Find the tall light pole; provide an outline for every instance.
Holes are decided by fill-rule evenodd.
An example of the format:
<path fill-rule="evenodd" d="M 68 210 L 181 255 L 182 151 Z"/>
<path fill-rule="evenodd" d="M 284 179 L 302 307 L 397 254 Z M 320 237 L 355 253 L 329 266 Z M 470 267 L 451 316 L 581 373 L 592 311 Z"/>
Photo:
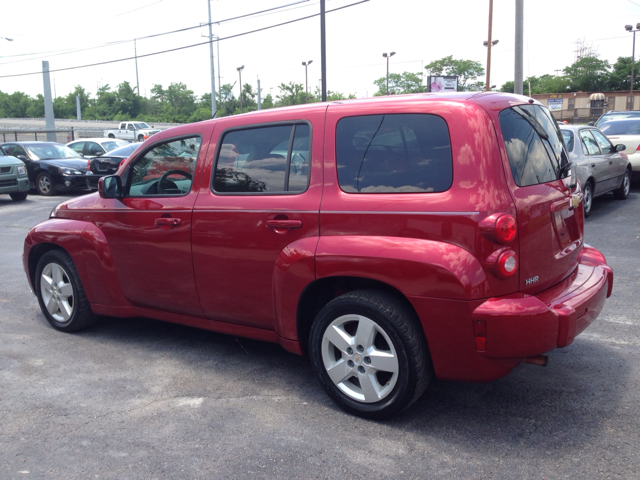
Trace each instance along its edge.
<path fill-rule="evenodd" d="M 494 88 L 488 86 L 490 82 L 490 59 L 489 61 L 487 69 L 486 91 L 488 91 L 492 88 Z M 484 41 L 483 44 L 486 47 L 490 49 L 492 47 L 499 43 L 499 40 L 492 40 L 490 44 L 488 41 Z"/>
<path fill-rule="evenodd" d="M 237 70 L 239 73 L 240 92 L 240 105 L 241 113 L 243 113 L 242 94 L 242 90 L 241 73 L 244 68 L 244 64 L 243 66 L 237 68 Z"/>
<path fill-rule="evenodd" d="M 486 83 L 485 90 L 490 92 L 490 84 L 491 62 L 491 57 L 492 35 L 492 18 L 493 0 L 489 0 L 489 11 L 488 34 L 488 40 L 486 43 L 488 49 L 487 56 L 487 66 Z"/>
<path fill-rule="evenodd" d="M 515 50 L 514 73 L 514 93 L 521 95 L 523 94 L 523 34 L 524 16 L 523 12 L 524 8 L 524 0 L 516 0 L 515 17 Z"/>
<path fill-rule="evenodd" d="M 302 62 L 302 65 L 305 66 L 305 103 L 308 103 L 308 81 L 307 68 L 313 61 L 314 60 L 310 60 L 307 62 Z"/>
<path fill-rule="evenodd" d="M 634 106 L 634 95 L 633 91 L 634 83 L 634 75 L 635 53 L 635 33 L 640 30 L 640 23 L 636 23 L 636 29 L 634 30 L 632 25 L 626 25 L 625 28 L 628 32 L 632 32 L 633 34 L 632 60 L 631 80 L 630 95 L 630 106 L 629 110 L 633 110 Z"/>
<path fill-rule="evenodd" d="M 386 95 L 389 95 L 389 60 L 391 56 L 395 55 L 396 52 L 390 52 L 389 54 L 385 53 L 383 53 L 383 57 L 386 58 L 387 62 L 386 85 Z"/>
<path fill-rule="evenodd" d="M 210 66 L 211 98 L 212 118 L 216 117 L 217 108 L 216 101 L 215 78 L 214 64 L 213 45 L 213 39 L 211 17 L 211 7 L 210 0 L 207 0 L 208 10 L 208 20 L 209 40 Z"/>

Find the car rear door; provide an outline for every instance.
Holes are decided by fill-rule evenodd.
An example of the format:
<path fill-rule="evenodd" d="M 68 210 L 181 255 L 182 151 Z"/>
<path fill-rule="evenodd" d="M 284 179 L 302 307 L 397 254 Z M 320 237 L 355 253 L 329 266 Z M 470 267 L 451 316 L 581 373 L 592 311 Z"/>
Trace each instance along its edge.
<path fill-rule="evenodd" d="M 582 209 L 572 206 L 572 195 L 561 177 L 562 167 L 568 163 L 568 157 L 557 126 L 546 109 L 538 105 L 523 105 L 505 109 L 499 113 L 499 122 L 504 144 L 503 156 L 506 160 L 505 165 L 511 171 L 507 178 L 517 210 L 518 233 L 520 252 L 519 280 L 520 290 L 533 295 L 560 281 L 571 273 L 577 264 L 578 253 L 582 244 L 583 220 Z"/>
<path fill-rule="evenodd" d="M 203 182 L 193 213 L 193 257 L 197 287 L 204 312 L 210 319 L 266 329 L 274 330 L 278 298 L 284 295 L 297 298 L 303 287 L 314 279 L 314 255 L 319 233 L 319 210 L 322 191 L 322 152 L 324 109 L 308 113 L 273 114 L 274 121 L 258 125 L 248 125 L 224 128 L 214 134 L 217 138 L 215 157 L 210 160 L 214 174 Z M 295 269 L 296 286 L 285 292 L 277 292 L 277 280 L 297 262 Z"/>

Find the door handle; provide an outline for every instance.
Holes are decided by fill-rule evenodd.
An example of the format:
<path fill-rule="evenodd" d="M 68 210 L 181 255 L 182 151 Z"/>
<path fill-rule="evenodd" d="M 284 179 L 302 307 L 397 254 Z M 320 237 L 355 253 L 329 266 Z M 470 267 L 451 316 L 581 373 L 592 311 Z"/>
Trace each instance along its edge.
<path fill-rule="evenodd" d="M 180 225 L 183 221 L 179 218 L 167 217 L 160 217 L 162 218 L 156 218 L 154 223 L 158 226 L 165 227 L 172 227 Z"/>
<path fill-rule="evenodd" d="M 286 229 L 296 229 L 302 227 L 302 221 L 298 220 L 280 219 L 274 219 L 270 220 L 267 220 L 266 225 L 268 228 L 272 228 L 277 230 Z"/>

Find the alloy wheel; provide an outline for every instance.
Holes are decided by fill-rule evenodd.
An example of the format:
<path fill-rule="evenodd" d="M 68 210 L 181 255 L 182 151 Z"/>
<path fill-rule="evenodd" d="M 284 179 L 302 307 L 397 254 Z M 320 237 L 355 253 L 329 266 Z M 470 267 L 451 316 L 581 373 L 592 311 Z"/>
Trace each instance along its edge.
<path fill-rule="evenodd" d="M 73 288 L 71 284 L 70 278 L 66 271 L 57 263 L 49 263 L 43 268 L 40 279 L 40 287 L 42 298 L 47 310 L 53 319 L 59 322 L 64 323 L 70 320 L 75 305 Z"/>

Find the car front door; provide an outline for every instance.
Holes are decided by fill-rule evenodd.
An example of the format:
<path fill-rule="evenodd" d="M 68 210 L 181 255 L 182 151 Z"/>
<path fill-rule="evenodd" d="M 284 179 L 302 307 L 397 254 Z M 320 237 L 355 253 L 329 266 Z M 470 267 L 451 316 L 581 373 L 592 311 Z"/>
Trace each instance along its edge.
<path fill-rule="evenodd" d="M 93 221 L 105 235 L 124 296 L 134 305 L 149 308 L 196 316 L 203 316 L 195 286 L 191 250 L 191 218 L 197 192 L 192 186 L 194 177 L 197 178 L 197 166 L 201 164 L 204 153 L 200 147 L 207 132 L 202 132 L 160 141 L 139 155 L 128 168 L 128 180 L 124 186 L 125 197 L 118 199 L 101 199 L 102 208 L 94 210 Z"/>
<path fill-rule="evenodd" d="M 594 195 L 607 190 L 606 183 L 606 166 L 608 166 L 608 159 L 606 162 L 597 142 L 589 129 L 583 129 L 579 132 L 584 155 L 590 164 L 591 170 L 595 180 Z"/>
<path fill-rule="evenodd" d="M 202 187 L 194 208 L 193 223 L 193 252 L 196 281 L 204 312 L 210 319 L 272 330 L 277 329 L 276 322 L 278 299 L 284 296 L 296 300 L 304 287 L 315 278 L 314 255 L 319 233 L 319 211 L 322 188 L 322 147 L 324 110 L 304 120 L 297 119 L 257 128 L 250 126 L 224 130 L 217 141 L 213 178 Z M 285 291 L 277 291 L 283 284 L 277 281 L 285 273 L 290 278 L 295 278 L 295 286 L 289 285 Z M 305 261 L 296 263 L 302 257 Z"/>
<path fill-rule="evenodd" d="M 620 186 L 626 167 L 626 160 L 614 147 L 610 140 L 603 135 L 600 131 L 593 129 L 591 132 L 598 143 L 603 153 L 605 174 L 604 186 L 608 189 L 614 189 Z"/>

